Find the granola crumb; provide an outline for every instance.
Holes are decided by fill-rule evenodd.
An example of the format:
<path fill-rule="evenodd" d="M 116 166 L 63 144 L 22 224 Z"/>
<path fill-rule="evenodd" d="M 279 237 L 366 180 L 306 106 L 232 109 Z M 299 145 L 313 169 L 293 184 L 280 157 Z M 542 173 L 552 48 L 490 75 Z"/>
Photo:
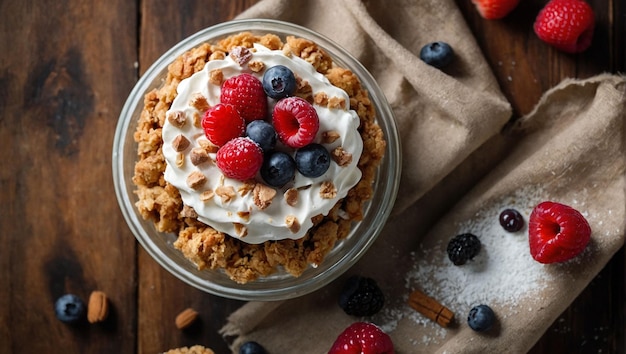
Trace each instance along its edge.
<path fill-rule="evenodd" d="M 340 134 L 336 131 L 334 130 L 330 130 L 332 131 L 326 131 L 322 133 L 322 143 L 325 144 L 330 144 L 334 142 L 340 138 Z"/>
<path fill-rule="evenodd" d="M 172 145 L 173 149 L 177 152 L 181 152 L 185 150 L 190 146 L 190 142 L 183 134 L 179 135 L 172 141 Z"/>
<path fill-rule="evenodd" d="M 288 215 L 287 217 L 286 215 L 285 223 L 288 229 L 293 233 L 297 233 L 300 229 L 301 226 L 296 216 L 292 215 Z"/>
<path fill-rule="evenodd" d="M 293 188 L 290 188 L 284 192 L 284 199 L 287 204 L 291 206 L 295 206 L 297 204 L 298 200 L 298 196 L 299 194 L 297 189 Z"/>
<path fill-rule="evenodd" d="M 336 197 L 337 191 L 335 186 L 334 185 L 331 181 L 323 181 L 321 185 L 319 194 L 321 198 L 326 199 L 331 199 L 335 197 Z"/>
<path fill-rule="evenodd" d="M 189 187 L 194 189 L 198 189 L 204 185 L 206 183 L 207 179 L 206 177 L 202 172 L 198 171 L 194 171 L 187 176 L 186 182 Z"/>
<path fill-rule="evenodd" d="M 253 192 L 255 205 L 261 210 L 267 208 L 271 203 L 276 194 L 276 190 L 263 184 L 258 183 L 254 187 Z"/>
<path fill-rule="evenodd" d="M 265 65 L 263 62 L 259 61 L 250 61 L 248 64 L 248 66 L 252 72 L 258 73 L 264 70 L 265 66 Z"/>
<path fill-rule="evenodd" d="M 195 108 L 199 111 L 203 112 L 209 109 L 211 107 L 210 106 L 206 98 L 200 93 L 194 93 L 191 98 L 190 103 L 191 106 Z"/>
<path fill-rule="evenodd" d="M 352 154 L 346 151 L 342 146 L 339 146 L 331 151 L 331 156 L 333 159 L 338 165 L 343 167 L 349 165 L 352 161 Z"/>
<path fill-rule="evenodd" d="M 220 197 L 223 203 L 227 203 L 229 202 L 236 197 L 236 193 L 234 188 L 235 187 L 231 186 L 219 185 L 215 190 L 215 195 L 216 195 Z"/>
<path fill-rule="evenodd" d="M 224 77 L 223 72 L 221 69 L 214 69 L 210 71 L 209 76 L 209 82 L 214 85 L 221 86 L 221 85 L 224 81 Z"/>
<path fill-rule="evenodd" d="M 170 112 L 167 116 L 169 123 L 178 128 L 183 128 L 187 120 L 185 114 L 181 111 L 173 111 L 175 112 Z"/>

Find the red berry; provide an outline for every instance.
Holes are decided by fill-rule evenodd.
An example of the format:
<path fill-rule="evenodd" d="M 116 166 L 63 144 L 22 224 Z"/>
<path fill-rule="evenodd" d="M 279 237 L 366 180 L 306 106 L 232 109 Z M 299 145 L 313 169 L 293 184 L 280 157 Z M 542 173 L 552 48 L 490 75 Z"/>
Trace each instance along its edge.
<path fill-rule="evenodd" d="M 235 106 L 244 120 L 248 122 L 259 119 L 264 119 L 267 112 L 267 99 L 260 80 L 250 74 L 244 73 L 227 79 L 222 85 L 221 90 L 220 103 L 231 104 Z"/>
<path fill-rule="evenodd" d="M 543 41 L 562 51 L 570 53 L 577 53 L 586 50 L 591 44 L 595 22 L 594 13 L 589 4 L 582 0 L 551 0 L 539 13 L 534 24 L 534 30 L 537 36 Z"/>
<path fill-rule="evenodd" d="M 547 263 L 564 262 L 580 254 L 586 247 L 590 239 L 591 229 L 587 221 L 581 213 L 571 207 L 558 203 L 546 201 L 539 204 L 534 208 L 529 218 L 529 238 L 530 252 L 533 258 L 541 263 Z"/>
<path fill-rule="evenodd" d="M 217 146 L 222 146 L 234 138 L 242 136 L 245 131 L 245 121 L 234 106 L 226 104 L 217 104 L 206 111 L 201 122 L 205 135 L 210 142 Z"/>
<path fill-rule="evenodd" d="M 372 323 L 364 322 L 355 322 L 344 330 L 338 337 L 327 354 L 394 354 L 394 347 L 390 337 L 378 327 Z"/>
<path fill-rule="evenodd" d="M 481 16 L 486 19 L 500 19 L 504 17 L 510 13 L 518 4 L 520 0 L 472 0 L 478 11 Z"/>
<path fill-rule="evenodd" d="M 239 137 L 228 142 L 217 150 L 216 159 L 216 163 L 226 177 L 244 181 L 255 177 L 263 162 L 263 153 L 261 148 L 249 138 Z"/>
<path fill-rule="evenodd" d="M 301 148 L 311 143 L 314 139 L 319 129 L 319 118 L 313 106 L 307 101 L 299 97 L 287 97 L 277 102 L 274 108 L 273 115 L 273 124 L 280 140 L 286 145 L 292 148 Z"/>

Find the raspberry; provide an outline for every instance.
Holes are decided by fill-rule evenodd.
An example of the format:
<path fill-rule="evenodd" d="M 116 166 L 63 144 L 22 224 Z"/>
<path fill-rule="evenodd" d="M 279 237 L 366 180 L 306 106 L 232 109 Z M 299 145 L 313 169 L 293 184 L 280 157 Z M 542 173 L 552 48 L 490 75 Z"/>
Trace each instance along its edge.
<path fill-rule="evenodd" d="M 586 247 L 590 239 L 591 229 L 587 221 L 582 214 L 576 210 L 568 206 L 554 202 L 546 201 L 537 205 L 530 214 L 528 227 L 529 229 L 529 238 L 530 252 L 533 258 L 541 263 L 553 263 L 566 261 L 580 254 Z"/>
<path fill-rule="evenodd" d="M 536 19 L 533 27 L 536 34 L 541 40 L 549 44 L 562 51 L 569 53 L 578 53 L 587 49 L 591 44 L 595 23 L 594 13 L 589 4 L 581 0 L 551 0 L 539 13 Z"/>
<path fill-rule="evenodd" d="M 267 99 L 260 80 L 250 74 L 244 73 L 227 79 L 222 85 L 221 90 L 220 102 L 226 104 L 231 104 L 236 107 L 243 119 L 247 122 L 259 119 L 265 119 L 267 111 Z"/>
<path fill-rule="evenodd" d="M 305 146 L 312 142 L 316 135 L 319 129 L 319 118 L 313 106 L 305 100 L 299 97 L 287 97 L 277 102 L 273 111 L 273 124 L 280 140 L 286 145 L 292 148 L 300 148 Z"/>
<path fill-rule="evenodd" d="M 385 300 L 384 296 L 374 279 L 358 276 L 350 276 L 344 285 L 339 301 L 339 306 L 343 309 L 346 314 L 354 316 L 372 316 L 381 310 L 384 304 Z"/>
<path fill-rule="evenodd" d="M 516 232 L 522 229 L 524 225 L 524 221 L 523 217 L 517 210 L 513 209 L 505 209 L 500 213 L 499 220 L 501 226 L 507 231 L 512 232 Z"/>
<path fill-rule="evenodd" d="M 470 233 L 465 233 L 456 236 L 449 241 L 447 248 L 448 257 L 452 261 L 454 265 L 462 265 L 471 260 L 479 253 L 481 247 L 481 243 L 477 236 Z"/>
<path fill-rule="evenodd" d="M 244 119 L 240 115 L 236 108 L 232 105 L 226 104 L 218 104 L 206 111 L 201 122 L 205 135 L 210 142 L 217 146 L 221 146 L 233 139 L 242 135 L 246 128 Z"/>
<path fill-rule="evenodd" d="M 394 354 L 394 348 L 392 340 L 387 334 L 374 324 L 366 322 L 355 322 L 344 330 L 338 337 L 327 354 L 355 354 L 360 353 L 365 354 Z"/>
<path fill-rule="evenodd" d="M 520 0 L 472 0 L 478 11 L 481 16 L 486 19 L 499 19 L 504 17 L 510 13 L 518 4 Z"/>
<path fill-rule="evenodd" d="M 263 153 L 261 148 L 249 138 L 238 137 L 228 142 L 218 149 L 216 156 L 216 163 L 226 177 L 244 181 L 255 177 L 263 162 Z"/>

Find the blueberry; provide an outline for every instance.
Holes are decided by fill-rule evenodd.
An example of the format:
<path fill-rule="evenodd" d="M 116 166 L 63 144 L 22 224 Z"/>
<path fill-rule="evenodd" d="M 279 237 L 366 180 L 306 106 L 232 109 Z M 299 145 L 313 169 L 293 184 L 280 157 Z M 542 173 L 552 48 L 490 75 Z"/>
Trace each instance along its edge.
<path fill-rule="evenodd" d="M 439 68 L 443 68 L 451 63 L 454 57 L 454 52 L 450 45 L 444 42 L 438 41 L 427 44 L 421 48 L 420 54 L 420 58 L 426 63 L 434 67 Z"/>
<path fill-rule="evenodd" d="M 66 294 L 57 299 L 55 303 L 55 314 L 57 318 L 63 322 L 68 323 L 75 323 L 79 321 L 84 317 L 85 313 L 85 305 L 83 301 L 77 296 L 72 294 Z"/>
<path fill-rule="evenodd" d="M 329 168 L 331 159 L 330 154 L 325 147 L 319 144 L 313 143 L 297 150 L 295 157 L 296 167 L 301 174 L 307 177 L 315 178 L 324 174 Z"/>
<path fill-rule="evenodd" d="M 472 308 L 469 313 L 467 320 L 470 328 L 476 331 L 481 332 L 487 331 L 492 328 L 493 324 L 495 323 L 496 317 L 494 311 L 487 305 L 482 304 Z"/>
<path fill-rule="evenodd" d="M 267 96 L 274 99 L 280 99 L 293 95 L 296 89 L 296 81 L 295 76 L 290 69 L 282 65 L 277 65 L 267 69 L 263 76 L 262 80 L 263 88 Z"/>
<path fill-rule="evenodd" d="M 258 144 L 264 152 L 266 152 L 273 149 L 276 143 L 277 137 L 276 132 L 272 124 L 262 120 L 255 120 L 246 125 L 246 135 L 252 140 Z"/>
<path fill-rule="evenodd" d="M 447 251 L 449 259 L 452 261 L 454 265 L 462 265 L 471 260 L 478 254 L 481 248 L 481 243 L 477 236 L 470 233 L 465 233 L 456 236 L 450 240 L 447 246 Z"/>
<path fill-rule="evenodd" d="M 267 354 L 267 352 L 263 346 L 262 346 L 258 343 L 254 341 L 248 341 L 241 345 L 240 349 L 239 350 L 239 354 Z"/>
<path fill-rule="evenodd" d="M 279 151 L 272 151 L 266 154 L 260 172 L 262 177 L 267 184 L 274 187 L 280 187 L 290 181 L 295 176 L 296 165 L 293 159 L 289 154 Z"/>
<path fill-rule="evenodd" d="M 502 227 L 507 231 L 512 232 L 516 232 L 522 229 L 524 224 L 524 220 L 521 214 L 517 210 L 513 209 L 506 209 L 501 212 L 499 217 L 499 221 Z"/>

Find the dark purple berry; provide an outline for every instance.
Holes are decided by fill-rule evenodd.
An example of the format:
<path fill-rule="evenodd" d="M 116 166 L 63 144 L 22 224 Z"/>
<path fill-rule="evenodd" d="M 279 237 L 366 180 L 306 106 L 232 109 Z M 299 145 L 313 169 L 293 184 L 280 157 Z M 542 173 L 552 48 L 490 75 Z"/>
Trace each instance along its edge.
<path fill-rule="evenodd" d="M 355 275 L 347 279 L 339 298 L 339 306 L 343 309 L 346 314 L 359 317 L 366 316 L 372 316 L 381 310 L 385 301 L 384 295 L 374 280 L 370 278 Z"/>
<path fill-rule="evenodd" d="M 481 243 L 477 236 L 470 233 L 465 233 L 456 236 L 450 240 L 447 246 L 447 251 L 449 259 L 453 262 L 454 265 L 462 265 L 471 260 L 478 254 L 481 248 Z"/>
<path fill-rule="evenodd" d="M 261 178 L 269 185 L 275 187 L 281 187 L 293 179 L 294 175 L 295 175 L 296 165 L 293 159 L 289 154 L 279 151 L 272 151 L 265 154 L 263 163 L 260 170 Z"/>
<path fill-rule="evenodd" d="M 296 151 L 295 158 L 296 165 L 299 172 L 306 177 L 316 178 L 323 175 L 329 168 L 331 160 L 330 154 L 325 147 L 319 144 L 312 143 Z"/>
<path fill-rule="evenodd" d="M 242 344 L 239 349 L 239 354 L 267 354 L 267 352 L 263 346 L 262 346 L 258 343 L 254 341 L 249 341 Z"/>
<path fill-rule="evenodd" d="M 522 229 L 524 225 L 524 221 L 523 217 L 517 210 L 513 209 L 505 209 L 500 213 L 499 220 L 501 226 L 507 231 L 512 232 L 516 232 Z"/>
<path fill-rule="evenodd" d="M 295 76 L 290 69 L 282 65 L 277 65 L 267 69 L 264 74 L 262 80 L 263 89 L 268 97 L 278 100 L 293 95 L 296 89 L 296 81 Z"/>
<path fill-rule="evenodd" d="M 83 319 L 85 315 L 86 306 L 82 300 L 78 296 L 71 294 L 66 294 L 57 299 L 55 303 L 55 314 L 57 318 L 63 322 L 68 323 L 75 323 Z"/>
<path fill-rule="evenodd" d="M 440 69 L 445 67 L 450 64 L 454 57 L 454 52 L 450 45 L 444 42 L 438 41 L 427 44 L 421 48 L 420 55 L 421 60 L 428 64 L 432 66 Z"/>
<path fill-rule="evenodd" d="M 472 308 L 469 313 L 467 318 L 468 324 L 470 328 L 476 331 L 481 332 L 487 331 L 491 329 L 496 320 L 495 312 L 487 305 L 482 304 Z"/>
<path fill-rule="evenodd" d="M 275 146 L 277 139 L 276 132 L 272 124 L 262 120 L 255 120 L 246 125 L 246 136 L 248 137 L 260 146 L 263 151 L 266 152 L 272 150 Z"/>

